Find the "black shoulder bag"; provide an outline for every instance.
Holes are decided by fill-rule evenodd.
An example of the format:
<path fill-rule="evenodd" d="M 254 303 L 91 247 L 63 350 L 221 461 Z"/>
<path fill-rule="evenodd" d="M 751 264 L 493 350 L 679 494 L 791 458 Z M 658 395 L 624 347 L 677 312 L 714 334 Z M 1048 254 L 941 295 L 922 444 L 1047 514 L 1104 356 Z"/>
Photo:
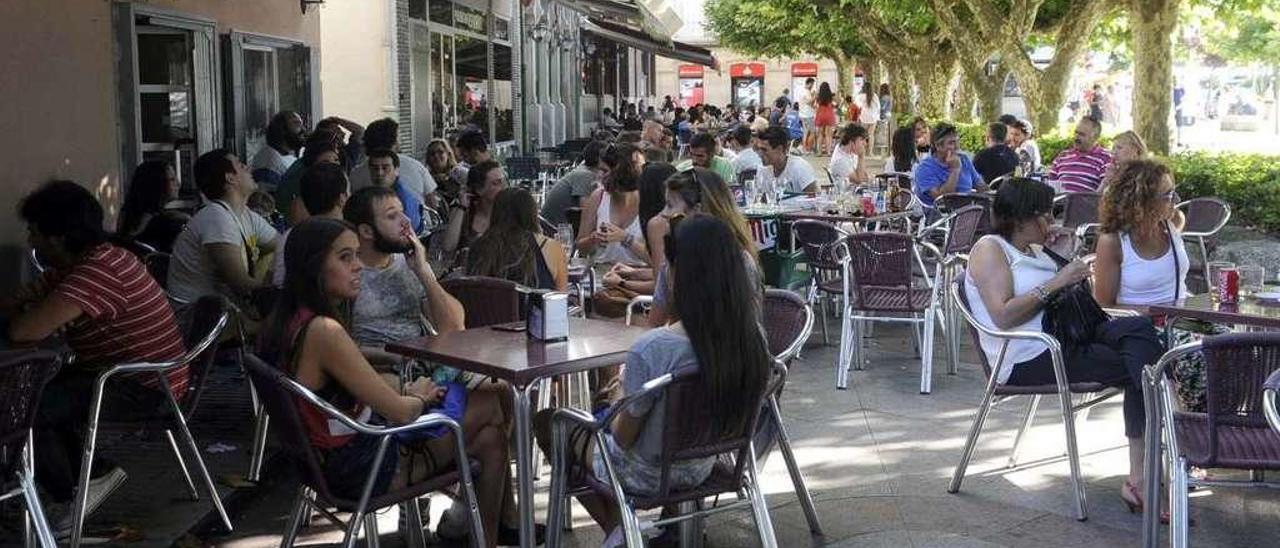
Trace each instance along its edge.
<path fill-rule="evenodd" d="M 1043 320 L 1043 331 L 1051 335 L 1065 346 L 1081 346 L 1095 339 L 1096 329 L 1110 318 L 1093 297 L 1089 279 L 1084 279 L 1053 294 L 1045 305 L 1045 314 Z M 1060 269 L 1070 262 L 1048 248 L 1043 248 L 1044 252 L 1050 256 Z"/>

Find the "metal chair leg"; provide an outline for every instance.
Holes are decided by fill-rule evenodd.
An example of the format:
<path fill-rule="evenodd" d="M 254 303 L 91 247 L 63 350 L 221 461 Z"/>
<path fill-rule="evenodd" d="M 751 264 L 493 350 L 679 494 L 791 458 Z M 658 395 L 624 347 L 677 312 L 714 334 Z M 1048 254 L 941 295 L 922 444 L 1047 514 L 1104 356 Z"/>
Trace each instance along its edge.
<path fill-rule="evenodd" d="M 32 534 L 27 535 L 29 543 L 33 538 L 41 548 L 56 548 L 57 543 L 53 535 L 38 494 L 32 471 L 28 465 L 25 470 L 19 474 L 19 478 L 25 502 L 28 526 L 32 528 Z"/>
<path fill-rule="evenodd" d="M 704 520 L 699 516 L 680 521 L 678 525 L 679 529 L 680 545 L 683 548 L 701 548 L 702 544 L 704 525 Z M 698 501 L 686 501 L 678 505 L 678 511 L 680 515 L 685 515 L 696 514 L 700 510 Z"/>
<path fill-rule="evenodd" d="M 989 382 L 988 388 L 981 403 L 968 437 L 960 460 L 947 489 L 949 493 L 957 493 L 961 486 L 968 465 L 976 448 L 976 445 L 991 408 L 994 395 L 994 382 Z"/>
<path fill-rule="evenodd" d="M 1172 481 L 1169 488 L 1170 506 L 1170 528 L 1169 533 L 1170 543 L 1173 548 L 1186 548 L 1189 544 L 1189 512 L 1187 466 L 1185 458 L 1177 456 L 1174 464 L 1171 468 Z"/>
<path fill-rule="evenodd" d="M 379 548 L 380 544 L 380 535 L 378 531 L 377 516 L 377 512 L 369 512 L 363 516 L 366 544 L 367 548 Z"/>
<path fill-rule="evenodd" d="M 564 425 L 555 420 L 552 427 L 552 449 L 551 458 L 552 462 L 548 504 L 547 531 L 546 546 L 559 546 L 562 528 L 556 525 L 566 521 L 563 516 L 565 508 L 568 504 L 566 493 L 566 461 L 564 453 L 565 436 Z"/>
<path fill-rule="evenodd" d="M 753 512 L 759 535 L 759 539 L 763 548 L 777 548 L 777 542 L 766 500 L 761 489 L 756 471 L 758 463 L 756 462 L 754 444 L 752 443 L 747 453 L 750 461 L 746 471 L 748 476 L 746 487 L 747 493 L 750 499 Z"/>
<path fill-rule="evenodd" d="M 304 520 L 308 512 L 307 491 L 305 487 L 299 487 L 298 493 L 281 541 L 280 548 L 292 548 L 295 542 Z"/>
<path fill-rule="evenodd" d="M 86 516 L 86 507 L 92 464 L 96 446 L 96 436 L 98 428 L 104 385 L 100 380 L 95 388 L 90 405 L 90 413 L 88 419 L 77 489 L 71 512 L 73 512 L 73 522 L 70 543 L 70 548 L 79 548 L 81 543 L 84 523 Z"/>
<path fill-rule="evenodd" d="M 183 475 L 186 484 L 193 500 L 199 500 L 199 494 L 194 483 L 184 458 L 171 430 L 166 429 L 165 434 L 173 454 Z"/>
<path fill-rule="evenodd" d="M 776 397 L 771 396 L 769 405 L 770 413 L 777 429 L 778 444 L 780 448 L 803 512 L 810 530 L 813 535 L 821 536 L 823 533 L 813 500 L 797 464 L 791 445 L 789 436 L 783 423 Z"/>
<path fill-rule="evenodd" d="M 1076 519 L 1084 522 L 1087 518 L 1085 485 L 1081 474 L 1075 424 L 1071 394 L 1067 392 L 1060 392 L 1059 398 L 1062 409 L 1062 417 L 1066 432 L 1068 457 L 1076 503 Z"/>
<path fill-rule="evenodd" d="M 401 531 L 406 545 L 421 548 L 426 548 L 426 540 L 424 532 L 424 525 L 422 519 L 420 503 L 419 499 L 415 497 L 401 504 L 400 511 L 405 513 L 405 520 L 407 531 Z"/>
<path fill-rule="evenodd" d="M 1007 466 L 1011 468 L 1016 466 L 1019 449 L 1023 440 L 1030 429 L 1033 423 L 1036 412 L 1041 399 L 1041 394 L 1036 394 L 1031 397 L 1023 423 L 1016 435 L 1012 450 L 1010 454 Z"/>
<path fill-rule="evenodd" d="M 936 310 L 934 306 L 929 306 L 924 313 L 921 360 L 922 365 L 921 374 L 921 394 L 931 394 L 932 380 L 934 341 L 934 326 Z"/>
<path fill-rule="evenodd" d="M 259 480 L 261 469 L 265 455 L 265 449 L 269 427 L 269 417 L 262 409 L 259 403 L 255 424 L 250 458 L 249 469 L 247 473 L 247 480 L 255 482 Z"/>
<path fill-rule="evenodd" d="M 841 324 L 840 339 L 839 347 L 835 365 L 836 373 L 836 388 L 842 390 L 847 388 L 848 370 L 850 366 L 850 362 L 854 337 L 851 332 L 853 328 L 852 322 L 850 318 L 851 311 L 845 307 Z"/>
<path fill-rule="evenodd" d="M 171 395 L 168 399 L 180 434 L 192 452 L 194 462 L 209 493 L 210 499 L 228 533 L 234 530 L 231 522 L 201 454 L 200 449 L 190 431 L 180 408 Z"/>
<path fill-rule="evenodd" d="M 620 501 L 623 532 L 625 541 L 627 548 L 644 548 L 645 544 L 638 519 L 634 509 L 629 504 L 624 501 Z"/>
<path fill-rule="evenodd" d="M 866 363 L 864 353 L 865 349 L 864 344 L 864 336 L 869 335 L 870 331 L 871 323 L 863 320 L 854 320 L 851 322 L 850 347 L 850 354 L 852 361 L 852 369 L 861 371 L 866 369 Z M 852 309 L 849 309 L 848 314 L 853 315 Z"/>

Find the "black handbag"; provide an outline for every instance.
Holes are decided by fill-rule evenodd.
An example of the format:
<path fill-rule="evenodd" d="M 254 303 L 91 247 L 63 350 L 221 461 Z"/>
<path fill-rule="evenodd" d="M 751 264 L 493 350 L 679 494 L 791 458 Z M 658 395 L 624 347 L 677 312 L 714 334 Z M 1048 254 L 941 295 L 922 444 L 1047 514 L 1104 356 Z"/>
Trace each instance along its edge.
<path fill-rule="evenodd" d="M 1085 279 L 1056 292 L 1049 299 L 1045 306 L 1045 312 L 1042 325 L 1044 332 L 1051 335 L 1065 346 L 1082 346 L 1095 339 L 1095 334 L 1098 327 L 1111 319 L 1093 297 L 1089 280 Z M 1061 268 L 1070 262 L 1048 248 L 1043 249 Z"/>

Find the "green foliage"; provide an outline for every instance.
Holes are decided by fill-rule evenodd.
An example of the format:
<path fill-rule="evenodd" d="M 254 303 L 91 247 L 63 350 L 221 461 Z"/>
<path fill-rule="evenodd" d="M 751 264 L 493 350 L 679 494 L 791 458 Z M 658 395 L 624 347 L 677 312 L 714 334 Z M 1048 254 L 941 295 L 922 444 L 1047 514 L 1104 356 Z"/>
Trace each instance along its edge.
<path fill-rule="evenodd" d="M 748 54 L 769 57 L 791 57 L 809 54 L 831 57 L 836 51 L 849 56 L 867 55 L 868 49 L 860 39 L 850 19 L 821 13 L 811 3 L 804 0 L 709 0 L 703 5 L 707 29 L 716 35 L 722 45 Z"/>
<path fill-rule="evenodd" d="M 1234 219 L 1268 232 L 1280 232 L 1280 157 L 1256 154 L 1187 152 L 1177 154 L 1169 159 L 1180 196 L 1184 199 L 1196 197 L 1217 197 L 1231 204 Z"/>

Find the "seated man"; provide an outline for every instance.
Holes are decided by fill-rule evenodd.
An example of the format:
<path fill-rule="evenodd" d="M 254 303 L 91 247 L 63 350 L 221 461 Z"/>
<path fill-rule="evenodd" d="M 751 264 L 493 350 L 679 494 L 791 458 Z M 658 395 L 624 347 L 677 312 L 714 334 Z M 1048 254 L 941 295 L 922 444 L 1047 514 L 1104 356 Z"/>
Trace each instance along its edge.
<path fill-rule="evenodd" d="M 344 218 L 354 226 L 360 243 L 358 255 L 365 268 L 361 269 L 361 288 L 352 308 L 352 335 L 373 365 L 401 364 L 403 357 L 382 351 L 383 344 L 424 335 L 421 318 L 426 317 L 440 332 L 463 329 L 464 312 L 461 304 L 444 290 L 427 262 L 422 245 L 412 233 L 401 202 L 393 190 L 383 187 L 369 187 L 359 190 L 348 200 L 343 209 Z"/>
<path fill-rule="evenodd" d="M 752 170 L 759 172 L 763 167 L 762 161 L 753 144 L 754 135 L 748 126 L 739 126 L 731 133 L 731 141 L 736 148 L 737 155 L 731 163 L 735 175 L 735 179 L 725 181 L 732 182 L 736 181 L 736 177 L 745 171 Z"/>
<path fill-rule="evenodd" d="M 786 192 L 797 193 L 805 193 L 816 192 L 818 185 L 813 168 L 803 158 L 789 154 L 790 146 L 790 139 L 785 129 L 778 126 L 771 126 L 759 134 L 756 149 L 764 166 L 757 174 L 757 182 L 762 190 L 770 190 L 779 184 Z"/>
<path fill-rule="evenodd" d="M 995 123 L 989 125 L 985 138 L 987 147 L 975 155 L 973 161 L 975 168 L 983 178 L 985 182 L 989 183 L 1002 176 L 1013 174 L 1019 165 L 1019 156 L 1006 143 L 1008 128 L 1002 123 Z"/>
<path fill-rule="evenodd" d="M 937 124 L 931 135 L 932 153 L 917 165 L 913 177 L 916 192 L 924 205 L 932 208 L 936 198 L 945 194 L 958 193 L 967 193 L 977 190 L 986 190 L 986 185 L 981 176 L 975 169 L 971 160 L 959 150 L 957 129 L 946 122 Z"/>
<path fill-rule="evenodd" d="M 867 171 L 865 159 L 868 152 L 868 133 L 866 127 L 856 123 L 849 123 L 841 131 L 839 145 L 834 151 L 828 168 L 837 181 L 842 179 L 847 180 L 849 184 L 856 185 L 869 183 L 871 178 Z"/>
<path fill-rule="evenodd" d="M 696 134 L 691 138 L 688 151 L 689 159 L 681 162 L 675 167 L 679 171 L 684 171 L 696 166 L 713 171 L 719 175 L 724 181 L 732 183 L 735 179 L 734 170 L 730 162 L 719 156 L 718 151 L 719 146 L 713 134 L 701 132 Z"/>
<path fill-rule="evenodd" d="M 398 173 L 401 183 L 408 191 L 416 193 L 421 201 L 432 203 L 437 186 L 436 182 L 425 165 L 409 155 L 397 153 L 398 161 Z M 398 150 L 399 124 L 389 117 L 371 122 L 364 132 L 363 139 L 366 155 L 375 150 L 386 150 L 394 152 Z M 364 162 L 350 171 L 351 190 L 356 191 L 373 184 L 368 158 Z"/>
<path fill-rule="evenodd" d="M 348 179 L 340 164 L 320 163 L 312 166 L 304 173 L 301 180 L 300 199 L 310 217 L 320 217 L 342 220 L 342 209 L 350 194 Z M 284 249 L 292 229 L 290 228 L 281 236 L 278 247 L 280 251 L 273 254 L 272 285 L 276 287 L 282 287 L 285 279 L 285 268 Z"/>
<path fill-rule="evenodd" d="M 404 208 L 404 212 L 410 223 L 411 229 L 415 235 L 421 233 L 423 228 L 423 212 L 424 206 L 421 196 L 409 190 L 398 176 L 399 160 L 397 154 L 385 149 L 367 151 L 367 165 L 374 186 L 392 189 L 400 199 Z"/>
<path fill-rule="evenodd" d="M 70 181 L 53 181 L 39 188 L 22 201 L 19 214 L 27 224 L 29 243 L 48 267 L 42 278 L 19 296 L 20 312 L 12 317 L 7 334 L 13 344 L 35 343 L 63 330 L 67 345 L 75 352 L 76 361 L 63 367 L 45 389 L 38 412 L 35 433 L 37 478 L 49 497 L 58 503 L 70 503 L 79 473 L 83 435 L 97 376 L 109 367 L 125 363 L 174 361 L 187 352 L 173 314 L 160 287 L 133 253 L 109 244 L 103 228 L 103 208 L 86 189 Z M 156 373 L 133 373 L 112 378 L 105 391 L 101 409 L 104 416 L 151 416 L 165 411 L 164 386 Z M 125 479 L 125 472 L 99 457 L 93 464 L 87 497 L 86 513 L 91 512 Z M 190 372 L 186 366 L 171 369 L 166 375 L 168 387 L 176 397 L 185 393 Z M 71 527 L 71 512 L 54 525 L 63 532 Z"/>
<path fill-rule="evenodd" d="M 181 325 L 186 325 L 190 306 L 203 296 L 221 294 L 235 301 L 248 302 L 254 291 L 266 285 L 251 274 L 263 256 L 277 249 L 278 233 L 268 221 L 247 207 L 247 200 L 257 187 L 247 168 L 235 155 L 224 149 L 216 149 L 200 156 L 193 166 L 197 187 L 209 202 L 198 211 L 175 242 L 168 273 L 168 290 Z"/>
<path fill-rule="evenodd" d="M 457 182 L 460 188 L 466 188 L 468 173 L 471 167 L 493 159 L 488 146 L 488 141 L 484 134 L 478 131 L 467 131 L 460 135 L 455 146 L 459 161 L 458 167 L 453 174 L 457 178 Z"/>
<path fill-rule="evenodd" d="M 1097 144 L 1101 131 L 1101 124 L 1095 119 L 1086 117 L 1081 119 L 1076 128 L 1073 146 L 1060 152 L 1054 161 L 1049 171 L 1048 180 L 1061 182 L 1061 192 L 1097 192 L 1108 167 L 1112 160 L 1110 152 Z"/>
<path fill-rule="evenodd" d="M 581 163 L 555 183 L 546 193 L 540 213 L 543 218 L 555 225 L 569 222 L 566 216 L 566 210 L 571 207 L 578 207 L 584 197 L 589 196 L 596 186 L 601 176 L 601 172 L 599 164 L 600 154 L 606 146 L 603 142 L 593 140 L 586 145 L 581 154 Z"/>
<path fill-rule="evenodd" d="M 302 117 L 294 111 L 282 111 L 275 114 L 270 120 L 265 132 L 265 144 L 253 155 L 249 165 L 254 178 L 265 191 L 274 192 L 292 163 L 296 161 L 304 143 L 304 129 Z"/>

